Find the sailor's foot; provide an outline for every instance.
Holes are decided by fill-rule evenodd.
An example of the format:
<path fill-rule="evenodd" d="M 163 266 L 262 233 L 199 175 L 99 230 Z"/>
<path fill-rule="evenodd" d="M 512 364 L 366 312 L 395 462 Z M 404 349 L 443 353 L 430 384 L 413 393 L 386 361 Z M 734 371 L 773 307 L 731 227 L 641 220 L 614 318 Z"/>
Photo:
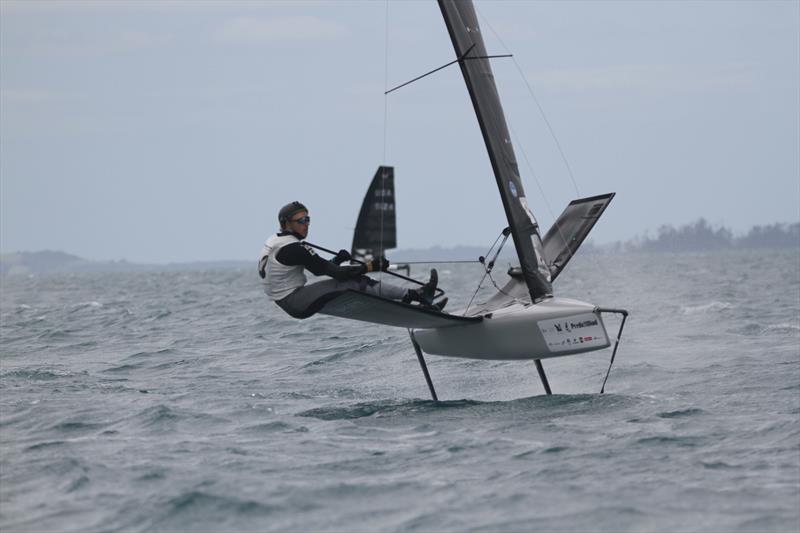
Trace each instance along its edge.
<path fill-rule="evenodd" d="M 403 303 L 419 302 L 422 307 L 430 308 L 434 308 L 433 300 L 435 295 L 435 291 L 438 284 L 438 274 L 436 269 L 431 269 L 431 273 L 429 281 L 427 282 L 418 289 L 409 289 L 406 295 L 403 299 Z"/>
<path fill-rule="evenodd" d="M 448 298 L 446 297 L 437 302 L 432 305 L 432 308 L 441 312 L 447 304 L 448 302 Z"/>
<path fill-rule="evenodd" d="M 438 283 L 438 273 L 435 268 L 431 269 L 429 281 L 419 289 L 421 300 L 420 298 L 421 303 L 427 306 L 432 306 L 435 293 Z"/>

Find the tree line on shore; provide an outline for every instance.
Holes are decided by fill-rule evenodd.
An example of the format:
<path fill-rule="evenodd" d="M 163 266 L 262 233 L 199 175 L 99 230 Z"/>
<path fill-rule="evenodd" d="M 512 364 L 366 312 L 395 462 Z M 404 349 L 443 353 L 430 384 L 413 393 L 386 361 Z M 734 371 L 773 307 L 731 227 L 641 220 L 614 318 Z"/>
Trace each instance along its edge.
<path fill-rule="evenodd" d="M 722 250 L 764 248 L 800 248 L 800 223 L 778 223 L 762 226 L 754 226 L 744 236 L 735 236 L 731 230 L 725 227 L 715 227 L 702 217 L 696 221 L 676 228 L 669 225 L 660 226 L 654 237 L 646 236 L 637 238 L 630 241 L 616 243 L 611 247 L 623 251 L 686 252 L 717 251 Z"/>

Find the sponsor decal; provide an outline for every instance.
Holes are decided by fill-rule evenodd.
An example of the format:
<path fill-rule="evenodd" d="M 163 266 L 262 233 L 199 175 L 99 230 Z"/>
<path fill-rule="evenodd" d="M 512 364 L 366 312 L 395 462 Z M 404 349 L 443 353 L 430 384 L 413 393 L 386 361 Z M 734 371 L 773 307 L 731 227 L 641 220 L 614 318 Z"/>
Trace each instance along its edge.
<path fill-rule="evenodd" d="M 538 224 L 533 214 L 528 205 L 526 197 L 520 197 L 519 200 L 530 221 L 532 225 L 538 228 Z"/>
<path fill-rule="evenodd" d="M 603 324 L 594 313 L 584 313 L 582 314 L 556 319 L 539 321 L 537 324 L 548 347 L 553 352 L 591 349 L 595 347 L 599 349 L 608 346 L 609 342 Z"/>
<path fill-rule="evenodd" d="M 516 198 L 518 194 L 517 191 L 517 189 L 513 181 L 509 181 L 508 186 L 509 186 L 509 190 L 514 197 Z"/>

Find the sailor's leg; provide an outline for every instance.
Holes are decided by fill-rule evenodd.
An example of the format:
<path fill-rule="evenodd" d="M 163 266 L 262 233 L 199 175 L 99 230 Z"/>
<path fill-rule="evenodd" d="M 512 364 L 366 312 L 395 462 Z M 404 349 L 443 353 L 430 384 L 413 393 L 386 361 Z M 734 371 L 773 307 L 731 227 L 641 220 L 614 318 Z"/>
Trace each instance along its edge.
<path fill-rule="evenodd" d="M 348 289 L 359 290 L 361 286 L 359 280 L 350 280 L 342 282 L 334 279 L 329 279 L 322 281 L 306 285 L 297 289 L 288 296 L 276 302 L 282 309 L 295 318 L 307 318 L 315 313 L 329 300 L 339 294 Z"/>
<path fill-rule="evenodd" d="M 409 289 L 388 283 L 383 282 L 369 277 L 369 280 L 366 285 L 362 290 L 367 293 L 395 300 L 401 300 L 407 293 Z"/>

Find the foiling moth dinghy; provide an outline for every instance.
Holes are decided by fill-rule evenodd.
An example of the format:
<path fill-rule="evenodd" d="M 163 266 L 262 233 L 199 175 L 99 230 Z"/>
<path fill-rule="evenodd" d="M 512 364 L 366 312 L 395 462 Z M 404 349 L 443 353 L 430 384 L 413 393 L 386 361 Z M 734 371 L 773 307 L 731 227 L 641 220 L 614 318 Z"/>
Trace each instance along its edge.
<path fill-rule="evenodd" d="M 540 360 L 578 354 L 607 348 L 612 345 L 603 320 L 603 313 L 619 313 L 622 317 L 611 358 L 612 365 L 628 312 L 622 309 L 605 309 L 592 304 L 553 295 L 552 282 L 561 272 L 606 208 L 615 193 L 580 199 L 571 202 L 542 240 L 537 222 L 528 204 L 489 60 L 492 56 L 487 55 L 474 8 L 470 0 L 438 0 L 457 58 L 475 112 L 487 150 L 508 223 L 503 233 L 503 243 L 511 236 L 520 266 L 509 270 L 510 280 L 485 303 L 450 314 L 422 308 L 355 291 L 348 291 L 326 302 L 321 308 L 320 313 L 352 319 L 407 328 L 433 399 L 437 398 L 423 354 L 494 360 L 534 360 L 545 390 L 549 394 L 550 388 Z M 491 260 L 484 263 L 486 275 L 490 275 L 502 243 Z"/>

